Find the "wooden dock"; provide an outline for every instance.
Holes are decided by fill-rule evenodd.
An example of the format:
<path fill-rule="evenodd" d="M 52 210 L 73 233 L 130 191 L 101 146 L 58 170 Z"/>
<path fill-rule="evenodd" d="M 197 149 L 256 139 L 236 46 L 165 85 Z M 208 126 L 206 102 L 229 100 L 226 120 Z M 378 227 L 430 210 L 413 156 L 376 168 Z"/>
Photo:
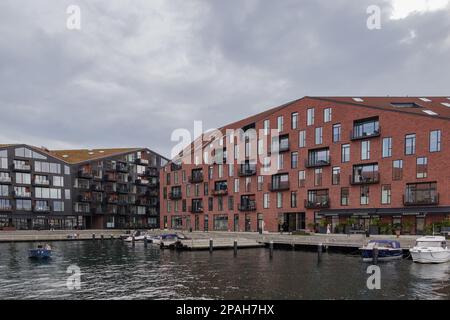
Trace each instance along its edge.
<path fill-rule="evenodd" d="M 240 238 L 236 239 L 228 238 L 222 238 L 206 239 L 203 238 L 199 239 L 194 239 L 180 240 L 175 244 L 170 245 L 167 247 L 171 249 L 182 250 L 187 250 L 191 251 L 196 250 L 224 250 L 254 248 L 260 248 L 265 246 L 265 244 L 253 239 Z"/>

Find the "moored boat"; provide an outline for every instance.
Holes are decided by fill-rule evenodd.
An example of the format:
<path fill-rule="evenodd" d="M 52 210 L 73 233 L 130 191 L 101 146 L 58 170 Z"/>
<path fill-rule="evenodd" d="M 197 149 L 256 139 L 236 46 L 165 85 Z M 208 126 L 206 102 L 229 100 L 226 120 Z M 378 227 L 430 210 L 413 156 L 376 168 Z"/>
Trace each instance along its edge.
<path fill-rule="evenodd" d="M 365 247 L 360 248 L 363 261 L 365 262 L 369 262 L 373 261 L 374 256 L 373 255 L 374 249 L 378 249 L 378 261 L 387 261 L 399 259 L 403 258 L 403 251 L 401 247 L 399 242 L 394 240 L 371 240 Z"/>
<path fill-rule="evenodd" d="M 417 263 L 444 263 L 450 261 L 450 250 L 447 246 L 445 237 L 439 236 L 426 236 L 417 239 L 414 247 L 410 249 L 410 251 L 413 261 Z"/>
<path fill-rule="evenodd" d="M 52 254 L 52 250 L 50 246 L 51 245 L 45 244 L 47 245 L 38 245 L 37 248 L 29 250 L 29 258 L 32 259 L 50 259 Z"/>

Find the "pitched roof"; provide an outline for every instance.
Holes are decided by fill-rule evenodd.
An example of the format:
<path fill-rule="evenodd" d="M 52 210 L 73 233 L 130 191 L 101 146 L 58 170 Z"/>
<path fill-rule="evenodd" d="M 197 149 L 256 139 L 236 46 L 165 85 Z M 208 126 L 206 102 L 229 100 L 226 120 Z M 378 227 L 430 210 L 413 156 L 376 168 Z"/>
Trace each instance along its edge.
<path fill-rule="evenodd" d="M 144 148 L 112 148 L 108 149 L 82 149 L 60 150 L 53 150 L 49 152 L 56 157 L 69 163 L 73 164 L 91 160 L 99 159 L 111 156 L 118 155 L 130 152 L 142 150 Z"/>

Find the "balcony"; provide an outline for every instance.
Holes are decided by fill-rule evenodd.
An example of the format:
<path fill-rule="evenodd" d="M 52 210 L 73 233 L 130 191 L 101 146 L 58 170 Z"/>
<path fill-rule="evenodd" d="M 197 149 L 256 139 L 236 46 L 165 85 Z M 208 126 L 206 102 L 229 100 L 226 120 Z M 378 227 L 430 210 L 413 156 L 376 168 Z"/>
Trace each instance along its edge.
<path fill-rule="evenodd" d="M 439 203 L 439 193 L 434 193 L 436 194 L 428 194 L 423 196 L 419 194 L 415 195 L 403 195 L 403 204 L 406 206 L 417 206 L 434 205 L 438 205 Z"/>
<path fill-rule="evenodd" d="M 189 179 L 188 179 L 190 183 L 200 183 L 204 181 L 203 173 L 197 173 L 190 176 L 189 175 Z"/>
<path fill-rule="evenodd" d="M 150 180 L 142 178 L 139 178 L 135 180 L 135 184 L 140 185 L 148 185 L 150 184 Z"/>
<path fill-rule="evenodd" d="M 101 203 L 103 200 L 103 198 L 101 194 L 95 193 L 97 194 L 93 194 L 91 200 L 92 203 Z"/>
<path fill-rule="evenodd" d="M 282 181 L 284 182 L 273 183 L 269 184 L 269 190 L 273 192 L 281 191 L 285 191 L 290 189 L 290 185 L 289 181 Z"/>
<path fill-rule="evenodd" d="M 117 188 L 117 192 L 122 194 L 126 194 L 130 192 L 130 190 L 127 185 L 119 185 Z"/>
<path fill-rule="evenodd" d="M 116 182 L 118 178 L 117 175 L 112 174 L 108 173 L 106 174 L 105 174 L 103 178 L 105 182 L 106 181 L 111 182 Z"/>
<path fill-rule="evenodd" d="M 78 173 L 78 178 L 88 179 L 92 179 L 93 178 L 93 174 L 92 171 L 84 170 L 79 170 Z"/>
<path fill-rule="evenodd" d="M 190 206 L 188 209 L 189 212 L 194 213 L 203 213 L 204 211 L 202 206 Z"/>
<path fill-rule="evenodd" d="M 50 206 L 34 206 L 33 208 L 33 212 L 38 213 L 49 213 L 51 210 Z"/>
<path fill-rule="evenodd" d="M 371 173 L 365 173 L 362 175 L 351 175 L 349 176 L 349 180 L 351 185 L 359 185 L 372 184 L 376 184 L 380 182 L 380 174 L 377 172 L 373 172 Z"/>
<path fill-rule="evenodd" d="M 129 205 L 129 201 L 125 199 L 119 199 L 117 203 L 119 206 L 125 206 Z"/>
<path fill-rule="evenodd" d="M 242 177 L 251 176 L 256 175 L 257 171 L 256 169 L 256 165 L 254 164 L 248 165 L 250 164 L 242 164 L 239 169 L 238 171 L 238 175 Z"/>
<path fill-rule="evenodd" d="M 315 209 L 328 208 L 330 207 L 330 203 L 329 198 L 316 198 L 318 199 L 310 200 L 305 199 L 304 203 L 304 207 L 308 209 Z"/>
<path fill-rule="evenodd" d="M 359 140 L 371 138 L 378 137 L 381 135 L 381 127 L 378 128 L 378 129 L 366 131 L 357 130 L 355 129 L 350 132 L 350 140 L 354 141 Z"/>
<path fill-rule="evenodd" d="M 157 177 L 159 176 L 159 173 L 157 169 L 155 168 L 150 168 L 148 169 L 143 172 L 139 174 L 140 176 Z"/>
<path fill-rule="evenodd" d="M 19 192 L 13 191 L 12 194 L 15 198 L 31 198 L 31 192 Z"/>
<path fill-rule="evenodd" d="M 116 171 L 125 173 L 126 172 L 130 171 L 129 170 L 128 164 L 125 162 L 117 162 L 116 165 Z"/>
<path fill-rule="evenodd" d="M 103 192 L 104 190 L 103 186 L 100 184 L 91 184 L 90 189 L 91 191 L 96 192 Z"/>
<path fill-rule="evenodd" d="M 328 158 L 320 159 L 309 159 L 305 161 L 305 167 L 308 168 L 315 168 L 329 166 L 331 165 L 331 159 L 329 156 Z"/>
<path fill-rule="evenodd" d="M 181 164 L 171 163 L 171 171 L 178 171 L 182 169 L 182 165 Z"/>
<path fill-rule="evenodd" d="M 180 192 L 169 192 L 169 199 L 173 200 L 177 200 L 182 199 L 182 193 Z"/>
<path fill-rule="evenodd" d="M 256 211 L 256 201 L 254 200 L 250 200 L 244 203 L 239 203 L 238 206 L 238 210 L 241 211 L 245 212 L 248 211 Z"/>
<path fill-rule="evenodd" d="M 216 196 L 220 196 L 227 195 L 228 193 L 228 189 L 216 189 L 212 190 L 212 195 Z"/>
<path fill-rule="evenodd" d="M 149 160 L 140 158 L 136 159 L 135 160 L 135 164 L 140 165 L 148 166 L 149 164 Z"/>
<path fill-rule="evenodd" d="M 81 194 L 83 195 L 78 195 L 77 199 L 79 203 L 80 202 L 91 202 L 92 198 L 90 194 Z"/>
<path fill-rule="evenodd" d="M 0 177 L 0 183 L 6 184 L 10 184 L 11 182 L 11 177 L 7 177 L 4 176 Z"/>
<path fill-rule="evenodd" d="M 117 204 L 118 202 L 118 198 L 112 197 L 107 197 L 105 200 L 106 203 L 109 204 Z"/>
<path fill-rule="evenodd" d="M 12 165 L 12 169 L 15 171 L 23 171 L 27 172 L 31 171 L 31 165 L 27 164 L 19 164 L 15 163 Z"/>
<path fill-rule="evenodd" d="M 289 141 L 286 141 L 282 140 L 281 142 L 280 140 L 279 149 L 279 153 L 284 152 L 286 152 L 290 150 L 290 146 Z"/>
<path fill-rule="evenodd" d="M 4 205 L 0 207 L 0 212 L 11 212 L 12 210 L 12 206 L 10 205 Z"/>
<path fill-rule="evenodd" d="M 50 181 L 49 180 L 35 179 L 33 181 L 33 185 L 38 186 L 48 186 L 50 185 Z"/>
<path fill-rule="evenodd" d="M 148 206 L 150 205 L 150 201 L 147 199 L 136 199 L 135 201 L 135 205 L 144 206 Z"/>
<path fill-rule="evenodd" d="M 145 192 L 145 195 L 149 197 L 159 197 L 159 191 L 157 190 L 149 190 Z"/>

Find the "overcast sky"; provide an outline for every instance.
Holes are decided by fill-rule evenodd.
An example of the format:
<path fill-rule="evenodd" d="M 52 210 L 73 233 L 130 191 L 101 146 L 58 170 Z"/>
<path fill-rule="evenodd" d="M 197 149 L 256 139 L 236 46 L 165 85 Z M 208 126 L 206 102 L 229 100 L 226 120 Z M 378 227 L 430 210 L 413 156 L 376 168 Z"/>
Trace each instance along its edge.
<path fill-rule="evenodd" d="M 193 130 L 193 120 L 203 120 L 205 129 L 217 127 L 306 95 L 348 95 L 353 96 L 376 95 L 450 95 L 450 1 L 444 0 L 239 0 L 164 0 L 160 1 L 142 0 L 125 1 L 99 0 L 80 1 L 72 0 L 1 0 L 0 8 L 0 143 L 20 142 L 51 148 L 80 148 L 146 146 L 169 157 L 175 142 L 170 141 L 171 132 L 178 127 Z M 81 30 L 69 30 L 66 26 L 68 5 L 78 5 L 81 10 Z M 368 15 L 366 10 L 371 4 L 381 7 L 381 30 L 369 30 L 366 25 Z"/>

